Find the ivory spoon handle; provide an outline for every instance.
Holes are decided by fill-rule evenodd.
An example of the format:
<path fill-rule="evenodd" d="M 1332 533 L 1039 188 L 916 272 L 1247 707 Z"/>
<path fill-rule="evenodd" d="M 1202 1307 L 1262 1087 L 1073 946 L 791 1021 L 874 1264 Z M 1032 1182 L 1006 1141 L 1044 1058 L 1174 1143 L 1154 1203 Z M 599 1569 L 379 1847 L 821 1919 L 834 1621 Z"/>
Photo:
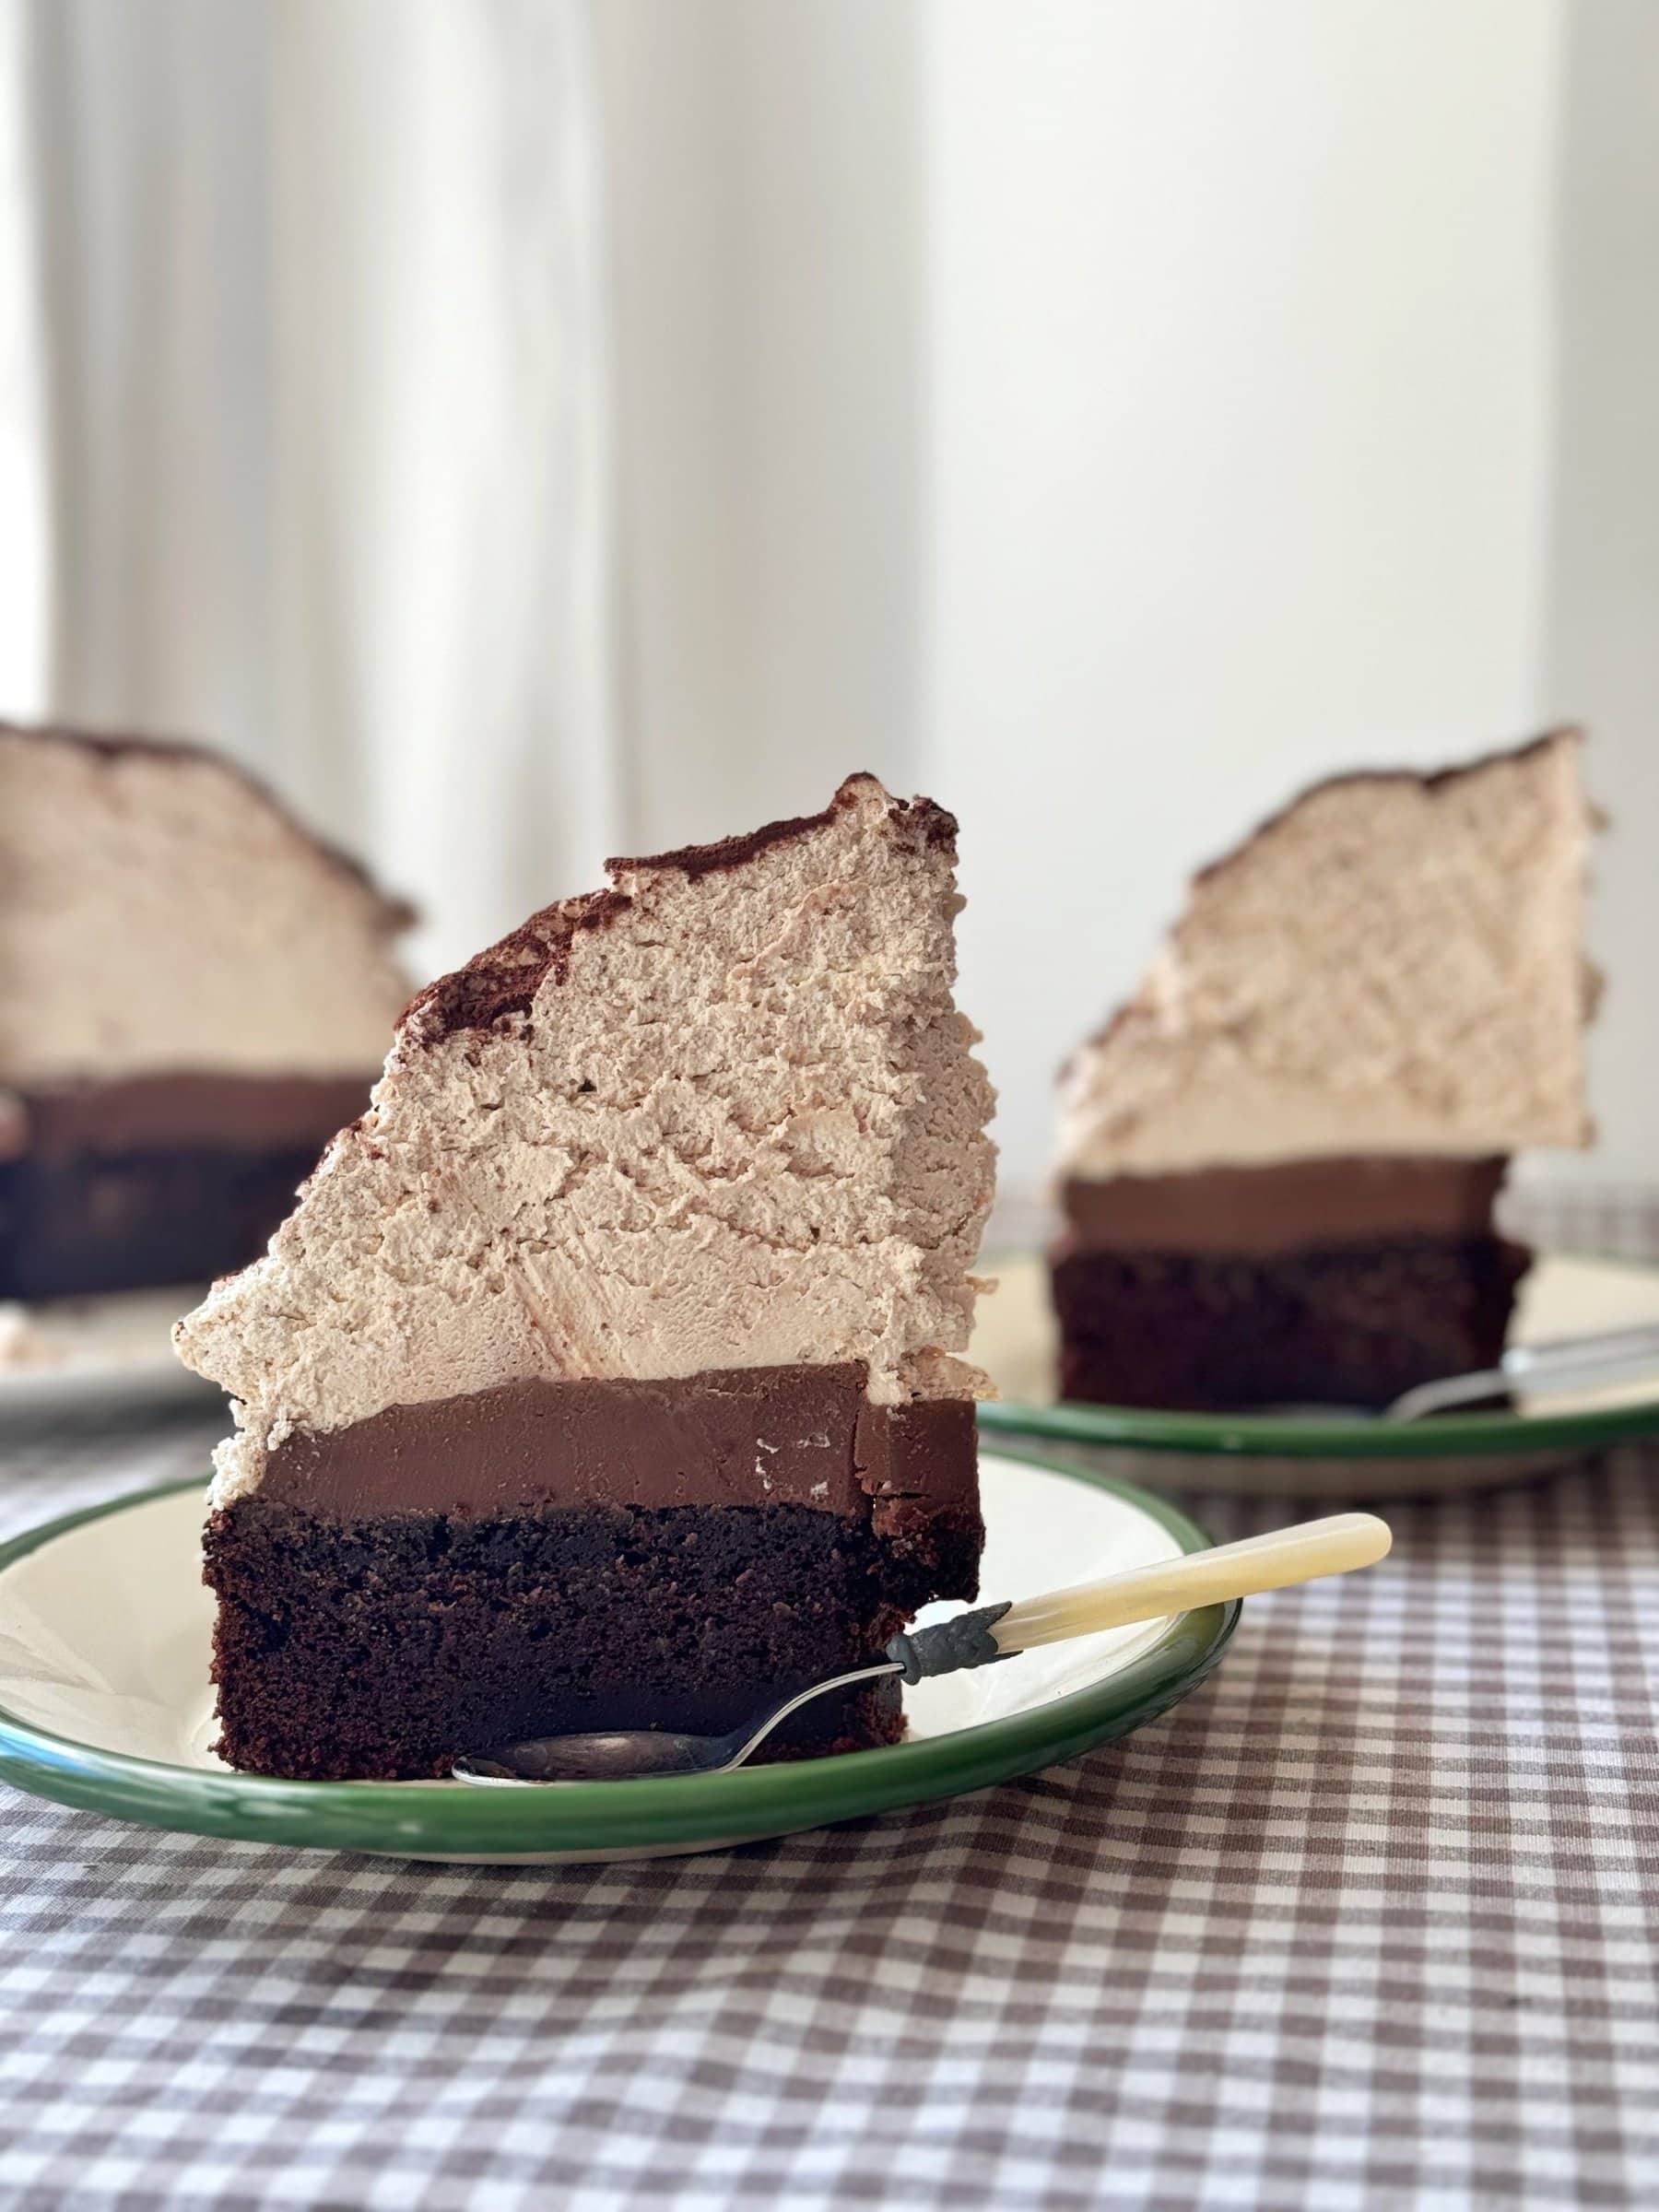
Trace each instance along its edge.
<path fill-rule="evenodd" d="M 999 1652 L 1006 1653 L 1366 1567 L 1386 1557 L 1393 1539 L 1388 1524 L 1373 1514 L 1349 1513 L 1324 1518 L 1018 1602 L 990 1628 Z"/>

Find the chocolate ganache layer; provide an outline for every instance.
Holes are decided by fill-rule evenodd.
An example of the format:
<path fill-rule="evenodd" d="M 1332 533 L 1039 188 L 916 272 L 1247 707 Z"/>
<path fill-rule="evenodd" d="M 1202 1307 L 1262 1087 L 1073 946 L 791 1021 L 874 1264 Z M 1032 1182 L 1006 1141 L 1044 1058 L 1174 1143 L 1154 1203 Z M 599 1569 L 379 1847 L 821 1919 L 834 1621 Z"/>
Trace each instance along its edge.
<path fill-rule="evenodd" d="M 226 1073 L 145 1076 L 0 1094 L 11 1107 L 0 1120 L 0 1297 L 41 1300 L 210 1279 L 248 1264 L 261 1252 L 334 1134 L 364 1110 L 373 1081 L 366 1072 L 353 1077 L 250 1077 Z"/>
<path fill-rule="evenodd" d="M 104 1159 L 192 1148 L 248 1152 L 286 1150 L 299 1144 L 318 1152 L 335 1132 L 363 1112 L 375 1077 L 364 1071 L 340 1076 L 247 1075 L 219 1072 L 171 1072 L 21 1090 L 22 1150 L 44 1163 L 65 1165 L 82 1154 Z"/>
<path fill-rule="evenodd" d="M 1380 1156 L 1312 1158 L 1257 1167 L 1215 1167 L 1170 1174 L 1066 1180 L 1061 1192 L 1069 1249 L 1080 1253 L 1146 1252 L 1176 1255 L 1225 1254 L 1261 1257 L 1376 1240 L 1419 1239 L 1458 1241 L 1489 1234 L 1493 1206 L 1509 1164 L 1506 1158 Z"/>
<path fill-rule="evenodd" d="M 524 1380 L 464 1395 L 392 1407 L 332 1432 L 294 1431 L 269 1451 L 257 1497 L 342 1521 L 431 1512 L 477 1518 L 517 1512 L 608 1506 L 652 1510 L 694 1506 L 800 1506 L 868 1523 L 878 1535 L 901 1535 L 918 1522 L 949 1515 L 978 1526 L 973 1404 L 952 1398 L 877 1406 L 865 1396 L 865 1368 L 854 1363 L 710 1371 L 683 1380 Z"/>
<path fill-rule="evenodd" d="M 443 1776 L 458 1753 L 520 1737 L 592 1729 L 653 1727 L 720 1735 L 813 1682 L 866 1665 L 920 1606 L 935 1596 L 972 1597 L 976 1586 L 977 1535 L 939 1520 L 909 1541 L 801 1505 L 632 1509 L 615 1505 L 476 1517 L 409 1513 L 341 1524 L 253 1493 L 210 1517 L 205 1541 L 206 1577 L 220 1598 L 214 1649 L 222 1757 L 244 1771 L 318 1780 Z M 801 1756 L 894 1741 L 903 1726 L 897 1686 L 886 1681 L 806 1706 L 767 1747 L 766 1756 Z"/>

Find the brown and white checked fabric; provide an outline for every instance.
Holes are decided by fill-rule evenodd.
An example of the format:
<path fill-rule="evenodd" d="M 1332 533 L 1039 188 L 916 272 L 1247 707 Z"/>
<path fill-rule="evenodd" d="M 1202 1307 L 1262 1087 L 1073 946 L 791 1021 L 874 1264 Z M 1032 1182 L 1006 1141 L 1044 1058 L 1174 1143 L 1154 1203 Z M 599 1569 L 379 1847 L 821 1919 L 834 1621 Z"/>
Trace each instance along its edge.
<path fill-rule="evenodd" d="M 1395 1558 L 1371 1574 L 1253 1604 L 1219 1675 L 1164 1722 L 1066 1768 L 971 1799 L 795 1840 L 679 1862 L 550 1870 L 427 1867 L 172 1838 L 0 1793 L 0 2206 L 1553 2206 L 1659 2203 L 1659 2005 L 1652 1915 L 1659 1868 L 1659 1766 L 1652 1687 L 1659 1671 L 1659 1456 L 1630 1449 L 1546 1485 L 1394 1511 Z M 208 1433 L 197 1419 L 18 1443 L 5 1452 L 4 1517 L 9 1526 L 196 1465 Z M 1218 1535 L 1269 1524 L 1275 1508 L 1211 1505 Z"/>
<path fill-rule="evenodd" d="M 1659 1453 L 1630 1447 L 1545 1484 L 1394 1509 L 1394 1558 L 1369 1574 L 1253 1603 L 1218 1675 L 1161 1723 L 1069 1766 L 976 1797 L 777 1843 L 675 1862 L 559 1869 L 427 1866 L 201 1841 L 119 1826 L 0 1791 L 0 2206 L 8 2212 L 148 2207 L 691 2208 L 1301 2208 L 1649 2206 L 1659 2203 Z M 0 1532 L 199 1465 L 215 1424 L 194 1416 L 0 1441 Z M 1194 1500 L 1217 1536 L 1249 1533 L 1306 1509 Z"/>
<path fill-rule="evenodd" d="M 1659 1192 L 1624 1185 L 1542 1182 L 1520 1183 L 1505 1191 L 1501 1202 L 1502 1222 L 1509 1231 L 1543 1249 L 1634 1260 L 1659 1259 Z"/>

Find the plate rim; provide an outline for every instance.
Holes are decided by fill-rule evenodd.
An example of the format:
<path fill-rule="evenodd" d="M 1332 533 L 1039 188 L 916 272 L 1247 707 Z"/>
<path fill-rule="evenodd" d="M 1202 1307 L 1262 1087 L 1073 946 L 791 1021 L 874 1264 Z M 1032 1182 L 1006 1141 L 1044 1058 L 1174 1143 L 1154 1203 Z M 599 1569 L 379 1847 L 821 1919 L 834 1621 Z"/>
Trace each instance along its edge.
<path fill-rule="evenodd" d="M 177 1765 L 92 1747 L 21 1719 L 0 1701 L 0 1778 L 29 1794 L 150 1827 L 233 1840 L 448 1860 L 549 1853 L 582 1855 L 639 1847 L 738 1845 L 976 1791 L 1056 1764 L 1142 1725 L 1187 1696 L 1219 1662 L 1242 1610 L 1234 1600 L 1180 1615 L 1153 1647 L 1104 1680 L 1019 1713 L 913 1742 L 817 1759 L 749 1767 L 728 1775 L 572 1783 L 547 1792 L 465 1791 L 444 1782 L 300 1782 Z M 1113 1494 L 1163 1526 L 1186 1554 L 1212 1547 L 1206 1532 L 1172 1502 L 1119 1477 L 1073 1467 L 995 1443 L 996 1456 Z M 0 1545 L 0 1581 L 20 1559 L 88 1524 L 190 1491 L 205 1495 L 206 1478 L 197 1476 L 127 1492 L 41 1523 Z"/>
<path fill-rule="evenodd" d="M 98 1313 L 132 1324 L 134 1305 L 147 1309 L 138 1319 L 154 1322 L 159 1335 L 144 1349 L 119 1355 L 105 1342 L 91 1359 L 81 1349 L 53 1358 L 0 1362 L 0 1422 L 31 1424 L 44 1418 L 74 1419 L 96 1407 L 100 1418 L 124 1406 L 206 1404 L 224 1396 L 218 1386 L 182 1365 L 166 1332 L 172 1321 L 200 1303 L 210 1287 L 206 1280 L 180 1285 L 165 1284 L 41 1300 L 0 1299 L 0 1306 L 21 1309 L 26 1315 L 59 1314 L 66 1308 L 76 1309 L 76 1330 L 98 1329 Z"/>
<path fill-rule="evenodd" d="M 1016 1400 L 985 1401 L 979 1406 L 979 1425 L 991 1435 L 1018 1435 L 1144 1451 L 1241 1457 L 1308 1458 L 1380 1461 L 1503 1456 L 1563 1448 L 1589 1448 L 1659 1432 L 1659 1396 L 1637 1404 L 1552 1415 L 1488 1414 L 1435 1417 L 1391 1427 L 1378 1421 L 1164 1411 L 1063 1401 L 1047 1406 Z"/>
<path fill-rule="evenodd" d="M 994 1435 L 1029 1435 L 1048 1441 L 1232 1458 L 1327 1459 L 1380 1461 L 1512 1456 L 1536 1450 L 1588 1449 L 1659 1432 L 1659 1395 L 1637 1403 L 1560 1414 L 1470 1413 L 1435 1417 L 1390 1428 L 1379 1421 L 1244 1414 L 1209 1414 L 1062 1401 L 1047 1404 L 1005 1399 L 981 1401 L 977 1409 L 981 1429 Z M 1610 1265 L 1659 1276 L 1659 1263 L 1577 1247 L 1548 1248 L 1538 1258 Z M 981 1259 L 983 1271 L 994 1275 L 995 1261 L 1046 1260 L 1043 1252 L 1009 1249 Z"/>

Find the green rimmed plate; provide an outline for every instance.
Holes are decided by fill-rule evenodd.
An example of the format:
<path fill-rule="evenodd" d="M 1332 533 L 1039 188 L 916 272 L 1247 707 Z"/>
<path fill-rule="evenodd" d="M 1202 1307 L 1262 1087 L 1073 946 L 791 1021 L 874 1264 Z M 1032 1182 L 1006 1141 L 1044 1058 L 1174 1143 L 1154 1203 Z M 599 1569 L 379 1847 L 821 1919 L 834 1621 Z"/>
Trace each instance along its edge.
<path fill-rule="evenodd" d="M 551 1862 L 650 1856 L 719 1848 L 969 1792 L 1054 1764 L 1143 1724 L 1185 1696 L 1216 1664 L 1239 1616 L 1236 1604 L 1047 1648 L 999 1666 L 922 1685 L 907 1694 L 911 1737 L 890 1748 L 712 1776 L 479 1792 L 452 1783 L 309 1784 L 238 1774 L 215 1759 L 208 1667 L 212 1607 L 199 1577 L 203 1486 L 194 1482 L 142 1493 L 50 1523 L 0 1547 L 0 1777 L 42 1797 L 154 1826 L 228 1838 L 428 1859 Z M 1171 1504 L 1112 1478 L 1079 1474 L 997 1450 L 983 1454 L 982 1476 L 987 1529 L 984 1594 L 1013 1599 L 1207 1546 L 1208 1538 Z"/>
<path fill-rule="evenodd" d="M 1004 1394 L 979 1412 L 983 1430 L 1096 1447 L 1102 1468 L 1146 1482 L 1218 1491 L 1251 1491 L 1337 1500 L 1409 1496 L 1500 1484 L 1545 1474 L 1622 1439 L 1659 1433 L 1659 1382 L 1525 1405 L 1514 1412 L 1462 1414 L 1397 1425 L 1316 1415 L 1206 1415 L 1054 1402 L 1055 1347 L 1044 1264 L 1022 1254 L 983 1264 L 998 1288 L 982 1305 L 971 1353 Z M 1522 1341 L 1659 1321 L 1659 1268 L 1627 1263 L 1551 1254 L 1527 1278 L 1516 1326 Z"/>

